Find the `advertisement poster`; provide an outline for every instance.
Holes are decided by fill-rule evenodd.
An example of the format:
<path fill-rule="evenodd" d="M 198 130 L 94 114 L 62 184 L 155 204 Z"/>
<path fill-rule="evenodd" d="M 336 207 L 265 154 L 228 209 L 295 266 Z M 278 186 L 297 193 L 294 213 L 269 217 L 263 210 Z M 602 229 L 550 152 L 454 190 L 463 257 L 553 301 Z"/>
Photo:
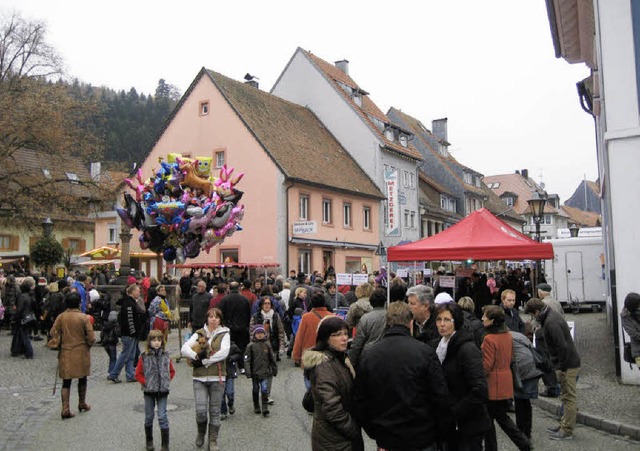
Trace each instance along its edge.
<path fill-rule="evenodd" d="M 386 224 L 387 224 L 385 232 L 386 236 L 400 236 L 400 213 L 398 193 L 398 172 L 394 170 L 387 170 L 384 177 L 385 181 L 387 200 L 387 219 Z"/>

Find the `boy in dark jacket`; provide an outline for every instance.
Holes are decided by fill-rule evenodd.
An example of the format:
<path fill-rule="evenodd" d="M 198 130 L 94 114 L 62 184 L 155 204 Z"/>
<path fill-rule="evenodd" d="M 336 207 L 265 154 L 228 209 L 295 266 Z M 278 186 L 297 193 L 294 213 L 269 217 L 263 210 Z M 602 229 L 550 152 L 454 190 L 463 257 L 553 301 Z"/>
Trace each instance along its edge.
<path fill-rule="evenodd" d="M 278 369 L 274 353 L 269 342 L 266 337 L 265 328 L 261 325 L 257 325 L 253 328 L 252 337 L 252 341 L 247 347 L 245 353 L 245 368 L 247 378 L 252 378 L 254 413 L 258 414 L 262 412 L 264 417 L 269 417 L 269 412 L 268 403 L 272 380 L 277 374 Z M 261 394 L 262 404 L 262 410 L 260 409 L 259 394 Z"/>
<path fill-rule="evenodd" d="M 100 338 L 102 344 L 109 357 L 109 364 L 108 368 L 109 374 L 113 369 L 116 362 L 117 352 L 116 348 L 119 341 L 118 334 L 117 312 L 114 310 L 109 313 L 107 322 L 103 327 L 101 331 Z"/>
<path fill-rule="evenodd" d="M 242 366 L 243 358 L 242 352 L 241 352 L 239 347 L 233 342 L 231 341 L 229 353 L 226 363 L 226 371 L 225 388 L 222 399 L 221 408 L 221 420 L 225 420 L 227 417 L 227 412 L 232 416 L 235 412 L 234 401 L 235 394 L 234 387 L 234 379 L 236 379 L 238 374 L 238 367 Z"/>

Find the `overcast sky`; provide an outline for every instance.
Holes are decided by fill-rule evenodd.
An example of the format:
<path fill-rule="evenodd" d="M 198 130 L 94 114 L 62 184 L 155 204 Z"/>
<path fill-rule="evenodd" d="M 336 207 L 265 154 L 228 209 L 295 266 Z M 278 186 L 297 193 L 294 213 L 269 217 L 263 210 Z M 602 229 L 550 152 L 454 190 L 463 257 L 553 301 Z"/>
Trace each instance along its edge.
<path fill-rule="evenodd" d="M 108 2 L 85 2 L 66 0 L 0 0 L 0 13 L 5 15 L 17 10 L 27 18 L 46 21 L 48 28 L 48 41 L 63 56 L 69 76 L 97 86 L 153 93 L 160 77 L 184 91 L 203 66 L 239 80 L 248 72 L 260 78 L 260 88 L 269 91 L 298 46 L 310 51 L 329 62 L 347 58 L 350 62 L 350 74 L 385 113 L 391 105 L 417 118 L 431 129 L 431 120 L 448 116 L 452 155 L 462 163 L 486 175 L 506 174 L 525 167 L 536 181 L 543 181 L 549 193 L 558 193 L 564 203 L 585 176 L 592 181 L 598 178 L 593 119 L 580 109 L 575 83 L 589 75 L 588 68 L 555 58 L 544 0 L 471 0 L 321 1 L 220 1 L 112 0 Z"/>

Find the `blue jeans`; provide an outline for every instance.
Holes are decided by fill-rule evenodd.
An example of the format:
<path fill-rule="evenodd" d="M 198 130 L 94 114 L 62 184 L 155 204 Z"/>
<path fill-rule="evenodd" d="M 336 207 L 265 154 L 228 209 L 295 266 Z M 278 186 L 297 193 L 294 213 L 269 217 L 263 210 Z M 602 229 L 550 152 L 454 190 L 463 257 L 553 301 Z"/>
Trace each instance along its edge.
<path fill-rule="evenodd" d="M 104 347 L 105 351 L 108 355 L 109 359 L 108 374 L 112 374 L 111 373 L 115 367 L 117 355 L 116 345 L 105 345 Z"/>
<path fill-rule="evenodd" d="M 220 426 L 220 410 L 225 383 L 224 381 L 202 382 L 194 379 L 193 384 L 195 404 L 196 414 L 196 423 L 208 423 L 216 426 Z"/>
<path fill-rule="evenodd" d="M 270 379 L 272 378 L 260 379 L 256 378 L 252 378 L 252 382 L 253 394 L 257 394 L 260 393 L 268 395 L 270 394 Z"/>
<path fill-rule="evenodd" d="M 135 351 L 138 347 L 138 340 L 134 337 L 121 336 L 123 347 L 122 351 L 116 361 L 115 366 L 109 374 L 109 378 L 115 379 L 118 377 L 123 367 L 125 367 L 126 376 L 128 381 L 135 380 L 135 374 L 134 361 Z"/>
<path fill-rule="evenodd" d="M 144 396 L 145 406 L 145 427 L 152 427 L 154 418 L 155 405 L 157 404 L 158 418 L 159 425 L 161 430 L 170 428 L 167 413 L 167 403 L 168 397 L 167 395 L 161 396 L 157 396 L 145 394 Z"/>
<path fill-rule="evenodd" d="M 33 358 L 33 354 L 34 355 L 32 346 L 31 341 L 29 337 L 32 325 L 21 325 L 19 331 L 21 336 L 24 349 L 24 354 L 26 358 Z"/>
<path fill-rule="evenodd" d="M 222 397 L 221 408 L 221 413 L 226 415 L 228 410 L 227 404 L 230 407 L 234 405 L 234 378 L 226 378 L 225 384 L 224 393 Z"/>

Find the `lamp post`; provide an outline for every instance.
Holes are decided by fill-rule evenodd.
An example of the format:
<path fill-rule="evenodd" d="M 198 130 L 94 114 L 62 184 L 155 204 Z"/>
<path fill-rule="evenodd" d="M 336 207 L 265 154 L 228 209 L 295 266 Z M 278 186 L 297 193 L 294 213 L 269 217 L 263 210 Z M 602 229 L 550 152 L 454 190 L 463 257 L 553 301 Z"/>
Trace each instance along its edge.
<path fill-rule="evenodd" d="M 527 201 L 529 205 L 530 212 L 535 225 L 535 239 L 538 243 L 541 241 L 540 232 L 540 224 L 544 216 L 544 207 L 546 203 L 546 192 L 539 190 L 533 192 L 533 197 Z M 536 270 L 537 272 L 535 280 L 536 285 L 537 284 L 542 282 L 541 260 L 538 260 L 536 264 Z"/>
<path fill-rule="evenodd" d="M 49 237 L 51 235 L 54 225 L 50 217 L 47 217 L 47 218 L 43 220 L 42 225 L 41 223 L 43 230 L 43 234 L 45 237 Z"/>
<path fill-rule="evenodd" d="M 385 257 L 387 254 L 387 252 L 383 242 L 381 240 L 375 252 L 375 255 L 377 255 L 381 257 Z M 386 269 L 387 301 L 387 307 L 390 301 L 390 287 L 389 272 L 389 268 Z"/>

